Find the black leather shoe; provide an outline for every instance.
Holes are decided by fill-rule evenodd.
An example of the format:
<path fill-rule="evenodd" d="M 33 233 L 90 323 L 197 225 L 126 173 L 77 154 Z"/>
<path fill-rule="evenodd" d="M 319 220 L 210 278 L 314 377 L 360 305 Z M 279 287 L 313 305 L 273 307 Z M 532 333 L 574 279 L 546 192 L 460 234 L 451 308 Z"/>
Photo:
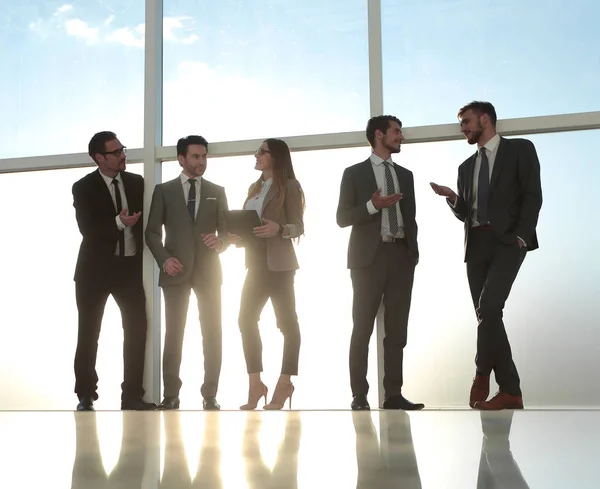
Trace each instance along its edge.
<path fill-rule="evenodd" d="M 206 410 L 220 410 L 220 406 L 217 401 L 215 397 L 211 397 L 209 398 L 204 398 L 203 401 L 203 409 Z"/>
<path fill-rule="evenodd" d="M 180 400 L 178 396 L 174 396 L 176 397 L 164 397 L 163 401 L 159 404 L 158 409 L 161 410 L 172 410 L 179 409 L 180 404 Z"/>
<path fill-rule="evenodd" d="M 384 399 L 383 405 L 383 409 L 410 410 L 420 410 L 424 408 L 424 404 L 420 403 L 413 403 L 404 398 L 402 395 L 397 395 Z"/>
<path fill-rule="evenodd" d="M 351 405 L 351 409 L 355 411 L 358 410 L 370 410 L 370 406 L 367 400 L 367 399 L 366 395 L 356 395 L 355 397 L 354 395 Z"/>
<path fill-rule="evenodd" d="M 121 410 L 128 410 L 143 411 L 156 410 L 157 406 L 155 403 L 146 402 L 141 398 L 130 400 L 126 400 L 122 401 L 121 406 Z"/>
<path fill-rule="evenodd" d="M 94 411 L 94 401 L 92 396 L 83 396 L 79 397 L 79 402 L 77 406 L 77 411 Z"/>

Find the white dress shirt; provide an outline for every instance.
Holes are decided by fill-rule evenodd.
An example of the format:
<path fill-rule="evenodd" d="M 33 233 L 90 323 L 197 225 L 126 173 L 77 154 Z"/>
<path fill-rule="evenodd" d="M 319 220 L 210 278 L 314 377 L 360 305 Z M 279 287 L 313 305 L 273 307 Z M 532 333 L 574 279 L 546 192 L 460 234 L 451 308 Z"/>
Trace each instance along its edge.
<path fill-rule="evenodd" d="M 180 175 L 186 207 L 188 201 L 190 186 L 190 181 L 189 183 L 190 178 L 182 172 Z M 202 177 L 197 177 L 192 179 L 196 182 L 195 187 L 196 191 L 195 196 L 195 207 L 194 216 L 197 216 L 200 203 L 200 191 L 201 185 L 200 185 Z"/>
<path fill-rule="evenodd" d="M 475 162 L 473 177 L 473 188 L 472 186 L 473 194 L 472 219 L 472 226 L 479 226 L 480 224 L 477 220 L 478 184 L 478 180 L 481 166 L 481 147 L 479 147 Z M 489 180 L 491 183 L 491 177 L 500 141 L 500 137 L 497 133 L 483 146 L 486 150 L 489 166 Z"/>
<path fill-rule="evenodd" d="M 478 182 L 481 165 L 481 148 L 483 147 L 478 145 L 478 152 L 476 157 L 473 178 L 472 190 L 473 196 L 473 200 L 471 220 L 471 227 L 475 227 L 480 225 L 476 218 L 477 214 Z M 483 146 L 485 148 L 488 159 L 489 173 L 489 179 L 491 183 L 493 169 L 501 138 L 497 133 Z M 517 235 L 517 237 L 523 245 L 528 246 L 524 239 Z M 456 206 L 457 200 L 453 203 L 455 204 L 449 203 L 454 207 Z"/>
<path fill-rule="evenodd" d="M 255 210 L 260 218 L 262 217 L 262 212 L 266 196 L 271 187 L 272 183 L 272 178 L 267 179 L 269 180 L 263 181 L 262 186 L 260 192 L 249 199 L 246 203 L 244 207 L 245 210 Z"/>
<path fill-rule="evenodd" d="M 389 209 L 385 208 L 381 209 L 382 213 L 382 218 L 381 235 L 399 238 L 404 238 L 405 235 L 404 230 L 403 219 L 400 208 L 399 202 L 395 204 L 398 221 L 398 231 L 395 235 L 390 232 L 389 215 Z M 384 160 L 374 153 L 372 153 L 370 158 L 377 185 L 381 192 L 381 196 L 388 196 L 385 175 L 385 169 Z M 387 161 L 391 164 L 390 168 L 394 185 L 394 193 L 400 193 L 400 188 L 396 172 L 393 166 L 393 162 L 391 156 Z M 380 211 L 374 207 L 372 200 L 367 201 L 367 207 L 369 214 L 373 215 Z"/>
<path fill-rule="evenodd" d="M 132 229 L 124 224 L 117 213 L 115 220 L 117 228 L 124 233 L 125 248 L 124 253 L 125 256 L 133 256 L 137 253 L 136 241 Z M 106 184 L 114 205 L 115 207 L 115 211 L 117 211 L 117 206 L 115 192 L 115 186 L 112 182 L 114 178 L 104 175 L 101 171 L 99 172 Z M 126 195 L 121 174 L 120 173 L 115 177 L 118 182 L 118 185 L 123 209 L 128 209 L 128 204 Z M 117 242 L 115 250 L 115 255 L 119 256 L 119 243 Z"/>

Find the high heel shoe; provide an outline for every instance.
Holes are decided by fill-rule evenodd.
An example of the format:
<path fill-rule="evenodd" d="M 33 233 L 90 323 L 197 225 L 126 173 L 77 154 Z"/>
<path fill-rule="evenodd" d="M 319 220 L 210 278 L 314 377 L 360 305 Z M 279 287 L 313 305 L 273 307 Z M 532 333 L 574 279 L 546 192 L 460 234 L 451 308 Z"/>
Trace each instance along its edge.
<path fill-rule="evenodd" d="M 265 405 L 266 405 L 268 390 L 267 386 L 261 381 L 251 382 L 249 388 L 248 403 L 241 406 L 240 407 L 241 410 L 254 410 L 257 406 L 260 399 L 264 397 Z"/>
<path fill-rule="evenodd" d="M 290 382 L 278 382 L 276 386 L 274 394 L 271 402 L 264 407 L 265 410 L 280 410 L 284 407 L 286 400 L 290 399 L 289 400 L 289 409 L 291 409 L 291 403 L 292 397 L 294 390 L 294 385 Z"/>

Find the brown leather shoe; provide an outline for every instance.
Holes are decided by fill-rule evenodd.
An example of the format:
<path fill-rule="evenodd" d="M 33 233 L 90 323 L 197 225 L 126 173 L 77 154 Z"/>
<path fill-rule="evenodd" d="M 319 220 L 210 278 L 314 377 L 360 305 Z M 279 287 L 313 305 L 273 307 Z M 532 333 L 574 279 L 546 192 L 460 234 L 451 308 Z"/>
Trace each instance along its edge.
<path fill-rule="evenodd" d="M 498 392 L 495 396 L 488 401 L 475 402 L 475 409 L 484 410 L 492 410 L 515 409 L 523 409 L 523 401 L 521 396 L 515 396 L 502 392 Z"/>
<path fill-rule="evenodd" d="M 490 377 L 476 374 L 475 378 L 474 378 L 470 393 L 470 400 L 469 404 L 471 408 L 475 408 L 475 403 L 480 402 L 486 401 L 489 395 L 489 387 Z"/>

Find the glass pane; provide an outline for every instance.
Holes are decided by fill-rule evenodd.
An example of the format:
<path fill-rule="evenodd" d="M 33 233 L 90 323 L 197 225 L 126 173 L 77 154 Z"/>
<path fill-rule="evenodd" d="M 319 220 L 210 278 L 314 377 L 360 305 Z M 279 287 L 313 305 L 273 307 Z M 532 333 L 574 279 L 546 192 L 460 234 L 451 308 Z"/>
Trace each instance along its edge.
<path fill-rule="evenodd" d="M 29 0 L 18 2 L 0 2 L 0 65 L 2 69 L 0 80 L 0 106 L 4 115 L 0 120 L 0 158 L 30 156 L 76 152 L 87 152 L 86 144 L 91 134 L 109 127 L 118 133 L 123 143 L 130 147 L 141 146 L 143 140 L 144 0 L 90 2 L 83 0 L 62 3 Z"/>
<path fill-rule="evenodd" d="M 74 391 L 73 363 L 77 339 L 77 309 L 75 299 L 74 273 L 81 237 L 76 223 L 71 190 L 73 183 L 94 169 L 87 168 L 24 173 L 4 174 L 0 176 L 1 208 L 13 210 L 2 213 L 4 229 L 11 234 L 0 240 L 0 256 L 3 256 L 3 279 L 0 283 L 2 306 L 0 310 L 0 374 L 0 410 L 38 410 L 75 409 L 78 401 Z M 100 398 L 96 404 L 97 409 L 115 409 L 120 407 L 121 385 L 123 374 L 122 348 L 123 340 L 120 311 L 110 297 L 105 310 L 99 345 L 97 365 Z M 129 165 L 128 171 L 143 174 L 143 164 Z"/>
<path fill-rule="evenodd" d="M 346 268 L 346 257 L 349 229 L 339 229 L 335 220 L 339 191 L 339 185 L 344 168 L 362 160 L 368 152 L 363 149 L 317 151 L 292 154 L 297 176 L 305 191 L 307 204 L 305 215 L 306 234 L 296 248 L 300 266 L 295 279 L 296 300 L 302 338 L 300 357 L 299 377 L 293 379 L 295 390 L 292 407 L 301 409 L 336 408 L 348 408 L 351 398 L 348 369 L 348 354 L 352 323 L 351 313 L 352 291 L 349 272 Z M 247 376 L 238 324 L 238 317 L 241 291 L 245 276 L 244 251 L 233 247 L 220 256 L 225 280 L 222 289 L 223 317 L 223 363 L 218 398 L 223 408 L 236 409 L 247 400 Z M 203 376 L 203 362 L 201 338 L 196 301 L 191 297 L 181 371 L 183 386 L 181 392 L 182 408 L 195 408 L 202 402 L 199 391 Z M 254 169 L 254 156 L 210 159 L 205 176 L 209 180 L 225 187 L 230 209 L 242 208 L 249 185 L 260 176 Z M 282 337 L 276 326 L 272 307 L 268 301 L 261 316 L 260 327 L 263 344 L 264 379 L 272 393 L 280 372 L 282 353 Z M 369 376 L 371 403 L 377 404 L 377 368 L 374 333 L 371 342 Z M 175 161 L 163 164 L 163 181 L 178 177 L 181 168 Z"/>
<path fill-rule="evenodd" d="M 192 133 L 200 127 L 203 135 L 210 141 L 220 141 L 257 138 L 269 133 L 279 136 L 347 131 L 362 129 L 369 112 L 368 77 L 367 4 L 364 0 L 307 0 L 300 3 L 278 0 L 267 2 L 256 0 L 243 1 L 215 0 L 200 2 L 189 0 L 164 0 L 164 145 L 173 145 L 181 135 Z"/>
<path fill-rule="evenodd" d="M 532 136 L 541 164 L 544 201 L 538 224 L 539 249 L 529 253 L 515 282 L 504 311 L 504 318 L 515 361 L 521 377 L 524 400 L 527 406 L 600 406 L 600 391 L 589 388 L 588 378 L 583 373 L 600 371 L 596 302 L 599 295 L 600 262 L 596 258 L 596 251 L 600 246 L 600 235 L 591 224 L 599 208 L 595 192 L 586 190 L 598 179 L 598 170 L 590 158 L 592 141 L 600 136 L 600 130 Z M 396 160 L 414 172 L 415 178 L 421 259 L 416 272 L 408 349 L 406 354 L 407 388 L 429 406 L 466 406 L 474 367 L 476 324 L 463 261 L 463 226 L 451 213 L 443 199 L 433 193 L 429 185 L 430 181 L 456 188 L 457 168 L 474 150 L 464 141 L 403 145 L 402 155 Z"/>
<path fill-rule="evenodd" d="M 461 106 L 475 99 L 490 100 L 496 107 L 499 118 L 508 118 L 600 110 L 600 99 L 597 95 L 597 88 L 600 84 L 600 58 L 596 47 L 600 44 L 600 33 L 596 27 L 596 20 L 600 14 L 600 4 L 593 0 L 575 0 L 571 2 L 548 2 L 543 0 L 491 2 L 427 0 L 417 2 L 382 0 L 383 71 L 385 113 L 395 113 L 409 126 L 456 122 L 456 113 Z"/>

